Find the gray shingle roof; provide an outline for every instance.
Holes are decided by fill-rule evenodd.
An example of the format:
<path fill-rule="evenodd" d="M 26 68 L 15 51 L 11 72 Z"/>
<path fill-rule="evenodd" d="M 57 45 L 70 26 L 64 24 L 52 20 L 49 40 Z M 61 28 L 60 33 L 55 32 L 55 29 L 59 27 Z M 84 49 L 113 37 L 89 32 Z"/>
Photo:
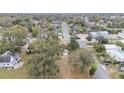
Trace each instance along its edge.
<path fill-rule="evenodd" d="M 14 54 L 12 52 L 8 51 L 7 51 L 2 55 L 9 55 L 14 56 Z"/>
<path fill-rule="evenodd" d="M 5 54 L 0 55 L 0 63 L 10 63 L 11 59 L 12 56 L 14 59 L 18 59 L 19 58 L 19 54 L 18 53 L 14 54 L 12 52 L 8 51 L 4 53 Z"/>
<path fill-rule="evenodd" d="M 11 59 L 11 56 L 9 55 L 3 55 L 1 56 L 0 57 L 0 63 L 9 63 Z"/>

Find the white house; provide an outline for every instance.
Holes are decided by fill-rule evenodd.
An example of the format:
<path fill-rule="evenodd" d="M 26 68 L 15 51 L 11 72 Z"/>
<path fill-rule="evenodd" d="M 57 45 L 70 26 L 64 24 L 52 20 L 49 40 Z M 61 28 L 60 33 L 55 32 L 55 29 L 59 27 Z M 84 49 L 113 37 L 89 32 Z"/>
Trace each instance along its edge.
<path fill-rule="evenodd" d="M 113 44 L 107 44 L 103 45 L 105 46 L 107 54 L 108 54 L 114 59 L 120 62 L 124 62 L 124 51 L 121 50 L 121 47 L 117 46 Z"/>
<path fill-rule="evenodd" d="M 121 50 L 121 47 L 117 46 L 113 44 L 104 44 L 105 49 L 108 50 Z"/>
<path fill-rule="evenodd" d="M 97 32 L 90 32 L 90 34 L 92 37 L 92 39 L 95 39 L 101 36 L 102 37 L 107 38 L 108 34 L 108 31 L 99 31 Z"/>
<path fill-rule="evenodd" d="M 123 38 L 124 40 L 124 31 L 123 30 L 120 34 L 119 32 L 117 36 L 120 38 Z"/>
<path fill-rule="evenodd" d="M 4 53 L 5 54 L 0 55 L 0 68 L 13 68 L 15 65 L 16 64 L 20 61 L 20 57 L 18 53 L 16 54 L 11 53 L 13 52 L 8 51 Z"/>

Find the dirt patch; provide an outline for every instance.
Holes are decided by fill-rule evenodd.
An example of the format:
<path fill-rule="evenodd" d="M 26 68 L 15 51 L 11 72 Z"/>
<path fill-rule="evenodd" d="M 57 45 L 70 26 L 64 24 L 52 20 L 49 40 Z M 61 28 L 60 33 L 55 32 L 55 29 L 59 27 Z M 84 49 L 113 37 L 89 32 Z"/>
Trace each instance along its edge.
<path fill-rule="evenodd" d="M 118 71 L 116 67 L 117 66 L 110 65 L 108 66 L 107 67 L 107 72 L 110 76 L 112 79 L 119 79 L 120 78 L 119 75 L 123 72 Z"/>
<path fill-rule="evenodd" d="M 60 61 L 58 61 L 58 63 L 60 70 L 60 78 L 63 79 L 67 79 L 65 78 L 70 79 L 88 79 L 89 77 L 88 73 L 84 72 L 80 72 L 80 70 L 76 69 L 75 70 L 73 66 L 69 64 L 69 60 L 68 55 L 64 55 Z"/>

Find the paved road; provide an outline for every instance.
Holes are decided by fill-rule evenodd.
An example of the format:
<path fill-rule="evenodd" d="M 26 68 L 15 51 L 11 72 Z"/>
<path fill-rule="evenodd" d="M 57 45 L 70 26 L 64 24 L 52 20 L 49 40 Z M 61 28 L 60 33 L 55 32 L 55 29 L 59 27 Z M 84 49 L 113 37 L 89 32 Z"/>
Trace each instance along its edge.
<path fill-rule="evenodd" d="M 92 56 L 94 57 L 96 64 L 97 62 L 97 69 L 93 77 L 93 78 L 98 79 L 110 79 L 110 78 L 107 72 L 106 71 L 106 67 L 104 65 L 100 64 L 96 57 L 95 56 L 95 55 Z"/>

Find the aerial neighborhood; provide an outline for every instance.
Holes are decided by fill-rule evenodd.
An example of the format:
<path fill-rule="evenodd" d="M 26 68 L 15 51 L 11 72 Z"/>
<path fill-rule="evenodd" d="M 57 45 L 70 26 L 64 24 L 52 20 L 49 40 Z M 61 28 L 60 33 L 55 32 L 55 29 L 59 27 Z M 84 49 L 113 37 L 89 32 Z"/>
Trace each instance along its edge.
<path fill-rule="evenodd" d="M 8 78 L 13 79 L 11 78 L 24 79 L 124 79 L 124 14 L 91 14 L 93 13 L 85 14 L 53 14 L 42 14 L 0 14 L 0 78 Z"/>

